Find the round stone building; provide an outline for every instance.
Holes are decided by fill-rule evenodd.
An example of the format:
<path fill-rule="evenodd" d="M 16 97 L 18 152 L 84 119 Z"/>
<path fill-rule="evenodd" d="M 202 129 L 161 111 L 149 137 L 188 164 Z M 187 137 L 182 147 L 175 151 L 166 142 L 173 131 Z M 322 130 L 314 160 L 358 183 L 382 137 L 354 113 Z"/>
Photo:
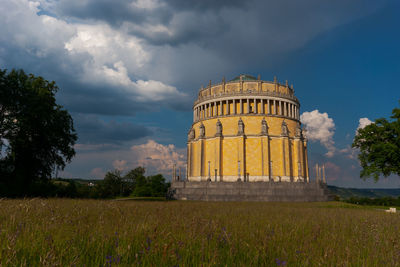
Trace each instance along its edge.
<path fill-rule="evenodd" d="M 187 154 L 187 182 L 200 182 L 204 181 L 219 182 L 309 182 L 307 154 L 307 140 L 303 135 L 300 120 L 300 104 L 294 93 L 293 86 L 278 83 L 275 78 L 273 82 L 264 81 L 249 75 L 241 75 L 229 81 L 223 79 L 221 83 L 215 84 L 210 83 L 208 87 L 199 89 L 198 97 L 193 106 L 193 123 L 188 135 Z"/>

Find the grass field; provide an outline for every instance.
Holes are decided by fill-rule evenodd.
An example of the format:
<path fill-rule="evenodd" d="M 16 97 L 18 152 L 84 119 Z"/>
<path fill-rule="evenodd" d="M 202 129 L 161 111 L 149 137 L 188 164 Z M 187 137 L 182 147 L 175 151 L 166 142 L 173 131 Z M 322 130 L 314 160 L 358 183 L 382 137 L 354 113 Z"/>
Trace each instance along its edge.
<path fill-rule="evenodd" d="M 400 214 L 388 214 L 383 211 L 336 202 L 324 203 L 233 203 L 130 201 L 111 201 L 56 199 L 44 200 L 40 199 L 12 200 L 2 199 L 0 203 L 0 266 L 130 266 L 134 265 L 155 266 L 318 266 L 400 266 Z"/>

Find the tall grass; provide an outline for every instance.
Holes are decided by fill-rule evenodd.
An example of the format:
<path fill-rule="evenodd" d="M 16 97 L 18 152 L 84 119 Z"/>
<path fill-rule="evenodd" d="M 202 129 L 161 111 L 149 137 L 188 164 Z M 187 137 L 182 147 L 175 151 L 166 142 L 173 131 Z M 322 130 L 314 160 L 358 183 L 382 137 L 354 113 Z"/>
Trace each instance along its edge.
<path fill-rule="evenodd" d="M 387 214 L 382 211 L 357 207 L 350 204 L 338 203 L 228 203 L 198 202 L 154 202 L 51 199 L 26 199 L 22 200 L 0 200 L 0 266 L 130 266 L 134 265 L 161 266 L 311 266 L 400 266 L 400 214 Z"/>

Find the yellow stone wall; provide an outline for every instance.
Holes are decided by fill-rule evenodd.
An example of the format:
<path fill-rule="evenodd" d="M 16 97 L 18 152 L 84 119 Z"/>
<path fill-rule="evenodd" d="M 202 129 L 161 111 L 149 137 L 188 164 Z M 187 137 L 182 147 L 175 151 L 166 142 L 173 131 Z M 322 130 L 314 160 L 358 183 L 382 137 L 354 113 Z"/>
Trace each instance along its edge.
<path fill-rule="evenodd" d="M 239 165 L 238 161 L 240 161 L 240 176 L 243 180 L 244 173 L 250 175 L 250 181 L 265 181 L 270 176 L 269 165 L 269 161 L 272 160 L 272 178 L 277 181 L 291 178 L 296 181 L 299 177 L 307 177 L 303 166 L 304 162 L 301 149 L 299 151 L 300 138 L 294 136 L 298 122 L 294 120 L 284 119 L 289 129 L 289 137 L 285 137 L 281 136 L 281 127 L 283 118 L 252 115 L 238 116 L 214 118 L 196 122 L 193 126 L 195 133 L 195 139 L 187 144 L 192 146 L 191 147 L 189 180 L 207 180 L 210 175 L 212 182 L 215 178 L 215 169 L 217 169 L 217 180 L 230 181 L 236 181 L 239 175 Z M 261 122 L 264 118 L 268 125 L 268 136 L 261 136 Z M 216 124 L 218 120 L 222 123 L 223 131 L 223 137 L 215 137 L 216 133 Z M 245 136 L 238 136 L 238 122 L 241 117 L 244 124 Z M 205 139 L 199 139 L 200 126 L 202 123 L 205 128 Z M 203 155 L 203 163 L 201 163 L 201 142 L 204 142 Z M 298 169 L 299 161 L 301 165 L 301 171 L 300 176 Z"/>
<path fill-rule="evenodd" d="M 194 136 L 188 142 L 188 181 L 214 180 L 235 182 L 238 178 L 253 181 L 268 181 L 272 179 L 276 181 L 308 181 L 307 142 L 304 138 L 296 135 L 296 129 L 301 126 L 299 120 L 280 114 L 279 100 L 266 102 L 257 101 L 257 113 L 248 113 L 247 100 L 242 100 L 242 112 L 240 112 L 240 102 L 236 99 L 235 106 L 236 114 L 233 114 L 234 107 L 232 101 L 222 101 L 223 114 L 220 114 L 221 102 L 217 100 L 211 108 L 213 116 L 209 117 L 209 105 L 203 105 L 204 111 L 200 111 L 197 119 L 193 124 Z M 251 81 L 219 83 L 200 90 L 197 104 L 219 96 L 232 94 L 247 95 L 252 100 L 252 93 L 273 92 L 269 95 L 284 99 L 294 99 L 294 90 L 288 86 L 277 83 L 255 80 Z M 261 135 L 262 122 L 264 118 L 268 126 L 268 135 Z M 244 135 L 238 135 L 238 122 L 240 118 L 244 124 Z M 282 126 L 283 120 L 287 125 L 289 136 L 282 135 Z M 216 136 L 218 119 L 222 125 L 222 136 Z M 205 137 L 200 137 L 200 125 L 204 125 Z M 255 110 L 254 101 L 250 101 L 251 111 Z M 229 114 L 224 114 L 228 104 Z M 260 110 L 264 110 L 264 114 L 260 114 Z"/>

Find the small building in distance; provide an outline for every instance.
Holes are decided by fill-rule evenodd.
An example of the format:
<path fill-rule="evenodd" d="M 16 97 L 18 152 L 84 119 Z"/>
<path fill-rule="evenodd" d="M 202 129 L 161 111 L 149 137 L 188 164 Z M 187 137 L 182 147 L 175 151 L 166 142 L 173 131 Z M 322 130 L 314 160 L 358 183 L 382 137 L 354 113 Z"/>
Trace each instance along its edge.
<path fill-rule="evenodd" d="M 176 198 L 181 199 L 232 200 L 268 200 L 285 201 L 285 198 L 271 198 L 271 194 L 297 195 L 301 196 L 310 195 L 318 195 L 323 198 L 311 197 L 298 197 L 297 201 L 325 200 L 326 193 L 319 182 L 310 184 L 307 154 L 307 140 L 301 127 L 300 118 L 300 104 L 294 93 L 293 86 L 278 83 L 275 77 L 273 82 L 261 80 L 250 75 L 240 75 L 229 81 L 223 79 L 221 83 L 210 84 L 205 88 L 201 88 L 193 107 L 193 123 L 188 133 L 187 154 L 187 172 L 185 181 L 177 181 L 174 170 L 172 185 Z M 234 192 L 246 195 L 243 199 Z M 290 197 L 286 200 L 297 200 Z"/>

